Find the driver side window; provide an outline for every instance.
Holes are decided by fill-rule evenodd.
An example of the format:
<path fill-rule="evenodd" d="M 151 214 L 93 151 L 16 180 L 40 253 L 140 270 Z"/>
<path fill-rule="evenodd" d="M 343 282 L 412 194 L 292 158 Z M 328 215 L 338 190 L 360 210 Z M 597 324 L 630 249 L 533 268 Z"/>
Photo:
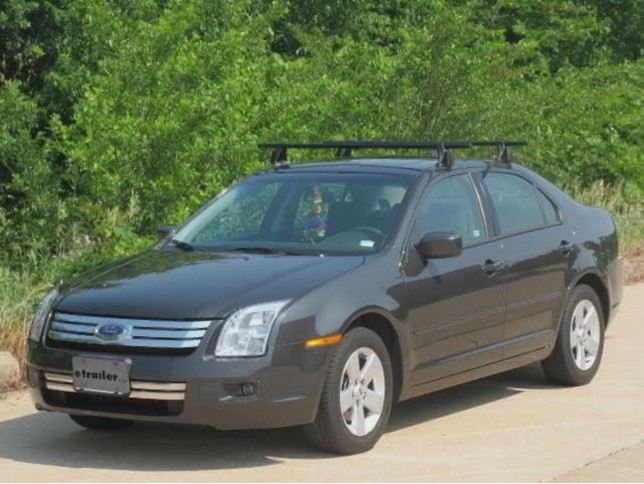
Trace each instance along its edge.
<path fill-rule="evenodd" d="M 477 196 L 468 175 L 455 175 L 432 184 L 429 188 L 419 206 L 416 216 L 415 227 L 421 237 L 430 232 L 450 232 L 461 236 L 465 247 L 475 244 L 485 239 L 485 227 Z"/>

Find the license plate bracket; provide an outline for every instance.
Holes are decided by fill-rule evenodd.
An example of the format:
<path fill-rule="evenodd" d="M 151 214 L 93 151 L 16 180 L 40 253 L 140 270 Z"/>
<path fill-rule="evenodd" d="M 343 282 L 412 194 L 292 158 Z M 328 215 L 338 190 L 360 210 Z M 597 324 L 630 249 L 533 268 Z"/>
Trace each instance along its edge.
<path fill-rule="evenodd" d="M 120 396 L 127 396 L 130 392 L 130 381 L 131 359 L 123 359 L 92 357 L 79 356 L 72 359 L 73 377 L 73 384 L 75 391 L 85 393 Z"/>

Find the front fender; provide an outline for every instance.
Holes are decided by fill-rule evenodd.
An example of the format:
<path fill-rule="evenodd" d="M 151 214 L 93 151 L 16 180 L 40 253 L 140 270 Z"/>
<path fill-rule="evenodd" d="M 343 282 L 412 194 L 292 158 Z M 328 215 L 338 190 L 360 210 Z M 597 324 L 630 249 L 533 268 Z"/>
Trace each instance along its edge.
<path fill-rule="evenodd" d="M 401 386 L 402 391 L 401 395 L 405 395 L 406 381 L 409 365 L 410 341 L 404 316 L 405 312 L 401 304 L 394 296 L 401 292 L 395 288 L 404 284 L 404 279 L 397 269 L 398 261 L 395 255 L 385 254 L 378 257 L 369 258 L 367 262 L 358 268 L 339 277 L 301 297 L 285 311 L 274 343 L 278 345 L 301 343 L 305 340 L 338 333 L 344 333 L 358 318 L 368 315 L 376 315 L 385 319 L 393 329 L 399 345 L 402 381 Z M 326 359 L 332 355 L 330 351 Z"/>

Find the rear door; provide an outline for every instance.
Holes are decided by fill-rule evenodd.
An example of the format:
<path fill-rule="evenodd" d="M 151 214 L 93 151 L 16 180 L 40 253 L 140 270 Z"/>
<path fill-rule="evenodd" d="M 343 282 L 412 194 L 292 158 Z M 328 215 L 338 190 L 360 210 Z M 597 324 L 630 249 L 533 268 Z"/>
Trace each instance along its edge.
<path fill-rule="evenodd" d="M 483 216 L 480 194 L 476 189 L 469 174 L 461 172 L 440 177 L 433 181 L 423 195 L 417 207 L 408 245 L 406 261 L 403 268 L 405 275 L 405 305 L 408 309 L 408 320 L 413 348 L 412 357 L 412 385 L 418 385 L 497 361 L 502 358 L 502 351 L 498 345 L 504 338 L 505 286 L 502 279 L 504 262 L 500 242 L 489 241 L 489 232 Z M 431 232 L 452 232 L 462 236 L 464 247 L 461 254 L 453 258 L 422 260 L 413 246 L 426 234 Z"/>
<path fill-rule="evenodd" d="M 487 171 L 480 174 L 480 179 L 485 190 L 488 208 L 497 237 L 502 246 L 507 265 L 504 276 L 507 286 L 507 308 L 504 335 L 504 359 L 544 347 L 553 342 L 565 289 L 565 276 L 570 256 L 574 249 L 564 232 L 558 208 L 548 197 L 529 180 L 514 172 L 506 171 Z"/>

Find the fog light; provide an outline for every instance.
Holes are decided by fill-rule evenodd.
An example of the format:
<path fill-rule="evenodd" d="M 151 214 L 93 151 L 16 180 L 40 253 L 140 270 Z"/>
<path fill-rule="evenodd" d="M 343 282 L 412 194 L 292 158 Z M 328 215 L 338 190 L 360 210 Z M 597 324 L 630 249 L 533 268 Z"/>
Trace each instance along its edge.
<path fill-rule="evenodd" d="M 254 387 L 253 383 L 247 383 L 249 382 L 242 384 L 242 392 L 244 396 L 252 396 L 256 394 L 255 385 Z"/>

